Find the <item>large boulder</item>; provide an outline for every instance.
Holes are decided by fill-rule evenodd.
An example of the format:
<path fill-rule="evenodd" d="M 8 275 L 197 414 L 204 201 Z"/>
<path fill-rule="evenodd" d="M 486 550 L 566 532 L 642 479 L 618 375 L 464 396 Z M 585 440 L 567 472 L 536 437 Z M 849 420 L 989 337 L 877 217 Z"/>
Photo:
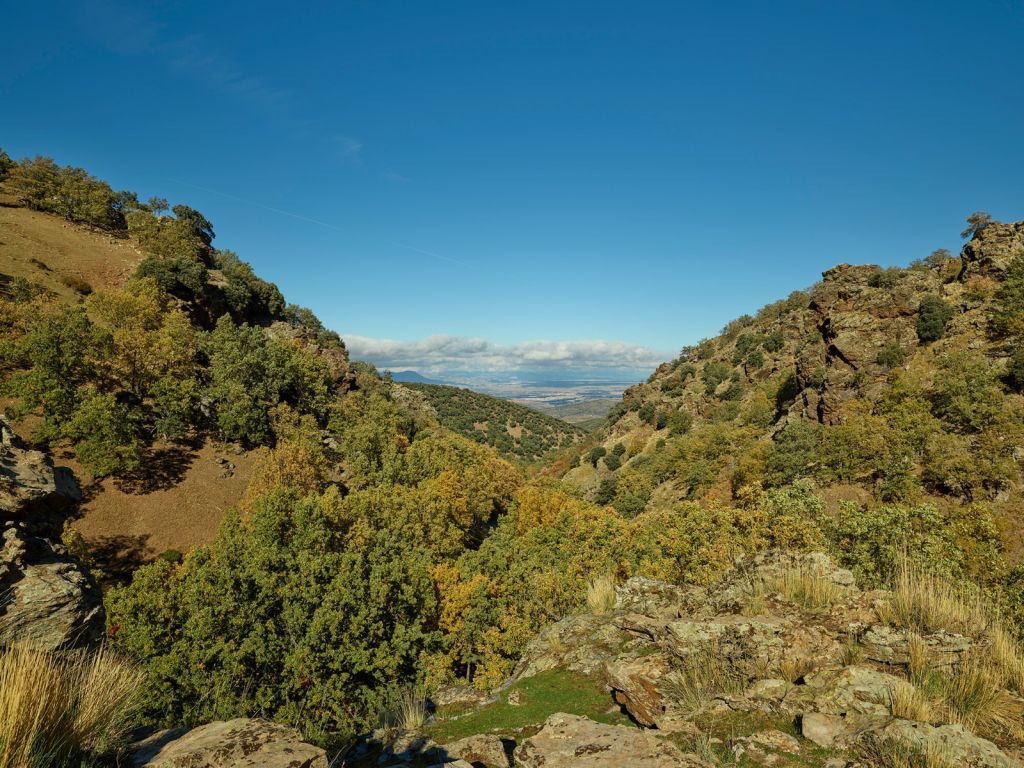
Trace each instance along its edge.
<path fill-rule="evenodd" d="M 497 735 L 478 734 L 444 745 L 442 749 L 446 759 L 458 758 L 474 766 L 480 765 L 489 768 L 509 768 L 510 762 L 505 743 Z"/>
<path fill-rule="evenodd" d="M 894 741 L 906 744 L 922 752 L 936 752 L 942 755 L 949 764 L 969 768 L 1020 768 L 1021 762 L 1008 756 L 992 742 L 974 735 L 961 725 L 934 726 L 900 719 L 896 719 L 871 734 L 869 738 L 884 741 Z"/>
<path fill-rule="evenodd" d="M 675 745 L 648 732 L 637 729 L 598 723 L 586 717 L 557 713 L 549 716 L 540 732 L 522 742 L 514 752 L 515 768 L 621 768 L 626 765 L 635 768 L 709 768 L 709 764 L 694 755 L 682 753 Z"/>
<path fill-rule="evenodd" d="M 100 588 L 91 577 L 61 544 L 60 538 L 64 520 L 77 495 L 77 489 L 69 476 L 54 469 L 52 462 L 41 452 L 27 449 L 15 436 L 8 423 L 0 416 L 0 596 L 0 644 L 25 643 L 43 650 L 60 650 L 92 645 L 102 637 L 104 621 Z"/>
<path fill-rule="evenodd" d="M 299 732 L 294 729 L 262 719 L 239 718 L 234 720 L 215 722 L 189 730 L 181 729 L 160 732 L 137 744 L 130 761 L 134 768 L 327 768 L 328 762 L 324 750 L 304 742 Z"/>

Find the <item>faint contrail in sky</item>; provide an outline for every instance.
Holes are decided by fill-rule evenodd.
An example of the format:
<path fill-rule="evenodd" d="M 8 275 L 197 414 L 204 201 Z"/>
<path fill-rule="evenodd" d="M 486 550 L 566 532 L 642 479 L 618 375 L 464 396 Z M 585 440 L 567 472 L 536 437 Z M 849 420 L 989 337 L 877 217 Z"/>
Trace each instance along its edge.
<path fill-rule="evenodd" d="M 227 198 L 238 202 L 256 207 L 285 216 L 341 232 L 348 231 L 334 224 L 275 207 L 210 188 L 177 179 L 168 179 L 170 182 Z M 470 269 L 476 268 L 471 265 L 447 256 L 395 241 L 388 241 L 391 245 L 440 260 L 449 262 Z"/>
<path fill-rule="evenodd" d="M 168 179 L 173 183 L 181 185 L 214 194 L 246 204 L 250 205 L 282 215 L 342 232 L 347 231 L 342 228 L 330 223 L 308 217 L 300 214 L 277 208 L 254 201 L 217 190 L 176 179 Z"/>

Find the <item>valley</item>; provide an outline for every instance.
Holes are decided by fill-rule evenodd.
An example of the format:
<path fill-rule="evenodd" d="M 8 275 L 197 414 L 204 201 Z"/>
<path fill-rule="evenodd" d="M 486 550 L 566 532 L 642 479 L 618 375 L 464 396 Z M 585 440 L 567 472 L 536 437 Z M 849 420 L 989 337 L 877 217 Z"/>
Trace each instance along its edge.
<path fill-rule="evenodd" d="M 0 362 L 5 410 L 0 505 L 5 512 L 0 679 L 31 666 L 89 658 L 122 686 L 98 742 L 67 741 L 74 759 L 111 761 L 128 748 L 154 767 L 237 740 L 253 755 L 277 743 L 323 767 L 331 751 L 353 765 L 581 766 L 580 754 L 609 754 L 616 765 L 712 767 L 736 758 L 753 765 L 894 765 L 938 753 L 951 764 L 1004 768 L 1024 755 L 1024 567 L 1021 446 L 1024 442 L 1024 225 L 972 214 L 960 256 L 939 252 L 901 268 L 842 265 L 824 270 L 822 282 L 737 319 L 636 383 L 574 379 L 473 381 L 491 394 L 381 374 L 369 363 L 351 360 L 343 339 L 215 241 L 213 224 L 189 206 L 140 201 L 81 171 L 39 159 L 5 163 L 0 218 Z M 167 743 L 128 745 L 127 725 L 192 729 Z M 69 665 L 44 700 L 86 696 Z M 10 710 L 42 718 L 10 685 L 0 698 Z"/>

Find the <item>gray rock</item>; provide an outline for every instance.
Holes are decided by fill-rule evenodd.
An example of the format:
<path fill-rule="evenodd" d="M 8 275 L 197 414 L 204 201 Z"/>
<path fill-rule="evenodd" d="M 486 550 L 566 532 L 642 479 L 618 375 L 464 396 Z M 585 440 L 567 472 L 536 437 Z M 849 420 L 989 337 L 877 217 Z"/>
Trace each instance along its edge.
<path fill-rule="evenodd" d="M 586 717 L 557 713 L 548 717 L 541 731 L 521 743 L 514 754 L 516 768 L 624 768 L 710 768 L 709 764 L 694 755 L 684 754 L 673 744 L 655 736 L 650 732 L 636 729 L 597 723 Z"/>
<path fill-rule="evenodd" d="M 1020 762 L 1009 757 L 992 742 L 974 735 L 960 725 L 933 726 L 926 724 L 897 719 L 871 734 L 873 738 L 891 739 L 911 745 L 921 750 L 931 749 L 940 752 L 950 764 L 967 768 L 1020 768 Z"/>
<path fill-rule="evenodd" d="M 132 768 L 327 768 L 328 764 L 324 750 L 304 742 L 298 731 L 266 720 L 241 718 L 236 720 L 215 722 L 189 730 L 180 729 L 160 732 L 137 744 L 131 758 Z"/>
<path fill-rule="evenodd" d="M 448 756 L 460 759 L 472 764 L 482 764 L 490 768 L 509 768 L 511 764 L 505 746 L 500 738 L 494 735 L 480 734 L 472 736 L 444 745 L 442 749 Z"/>
<path fill-rule="evenodd" d="M 805 738 L 822 747 L 831 748 L 841 736 L 845 735 L 846 730 L 843 718 L 837 715 L 813 712 L 803 714 L 800 721 L 801 735 Z"/>

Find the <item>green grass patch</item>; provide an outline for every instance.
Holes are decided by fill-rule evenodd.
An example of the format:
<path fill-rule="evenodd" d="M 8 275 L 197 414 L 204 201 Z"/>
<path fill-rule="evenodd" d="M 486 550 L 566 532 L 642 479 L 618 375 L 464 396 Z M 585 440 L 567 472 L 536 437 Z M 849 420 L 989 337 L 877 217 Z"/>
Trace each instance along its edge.
<path fill-rule="evenodd" d="M 489 733 L 514 736 L 518 739 L 531 735 L 538 730 L 549 715 L 559 712 L 586 716 L 596 721 L 616 725 L 633 725 L 625 715 L 611 710 L 614 703 L 601 680 L 561 670 L 551 670 L 518 682 L 500 694 L 498 701 L 465 715 L 448 718 L 442 713 L 426 729 L 428 735 L 442 745 L 474 734 Z M 508 696 L 517 690 L 522 702 L 518 707 L 508 703 Z"/>

